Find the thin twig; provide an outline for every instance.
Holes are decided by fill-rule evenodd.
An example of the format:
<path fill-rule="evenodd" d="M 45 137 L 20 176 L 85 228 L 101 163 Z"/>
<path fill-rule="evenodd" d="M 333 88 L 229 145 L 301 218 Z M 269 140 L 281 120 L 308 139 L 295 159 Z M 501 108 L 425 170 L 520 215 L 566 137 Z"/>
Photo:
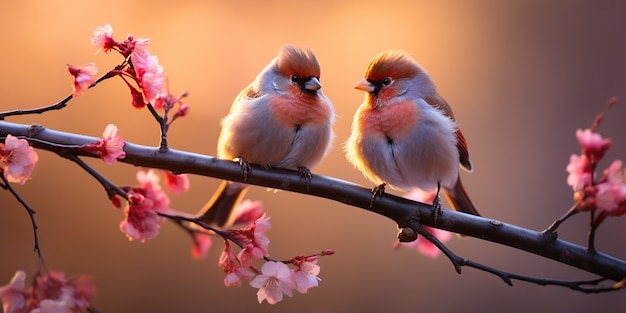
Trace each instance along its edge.
<path fill-rule="evenodd" d="M 54 110 L 58 110 L 62 109 L 67 106 L 67 104 L 73 97 L 72 93 L 63 99 L 56 103 L 46 106 L 37 108 L 29 109 L 18 109 L 4 112 L 0 112 L 0 120 L 4 120 L 5 117 L 12 116 L 32 114 L 41 114 L 48 111 Z M 113 70 L 112 70 L 103 75 L 96 80 L 95 80 L 93 84 L 88 87 L 88 89 L 93 87 L 102 81 L 115 76 L 113 73 L 120 70 L 126 62 L 125 62 L 115 67 Z"/>
<path fill-rule="evenodd" d="M 168 127 L 167 122 L 167 114 L 164 114 L 164 116 L 159 115 L 156 111 L 152 104 L 148 103 L 147 107 L 149 111 L 155 119 L 159 125 L 160 129 L 160 133 L 161 135 L 159 147 L 159 152 L 165 152 L 168 150 L 167 135 L 167 131 Z"/>
<path fill-rule="evenodd" d="M 465 266 L 478 269 L 495 275 L 499 277 L 509 286 L 513 286 L 512 279 L 538 284 L 542 286 L 552 285 L 565 287 L 585 293 L 599 293 L 619 290 L 623 287 L 619 284 L 607 287 L 584 287 L 587 286 L 596 286 L 600 283 L 607 280 L 607 278 L 600 278 L 592 280 L 561 280 L 549 279 L 512 273 L 494 268 L 471 260 L 460 257 L 455 254 L 433 235 L 429 232 L 420 224 L 416 222 L 412 226 L 416 232 L 432 243 L 444 253 L 454 266 L 457 273 L 461 274 L 461 267 Z"/>
<path fill-rule="evenodd" d="M 560 225 L 569 218 L 580 211 L 577 210 L 578 206 L 578 203 L 575 203 L 564 215 L 557 220 L 552 223 L 546 230 L 543 231 L 546 233 L 551 232 L 555 232 Z"/>
<path fill-rule="evenodd" d="M 64 153 L 60 155 L 74 162 L 82 168 L 98 181 L 104 188 L 109 198 L 112 199 L 116 194 L 126 199 L 128 198 L 126 192 L 118 186 L 114 184 L 102 175 L 97 171 L 83 161 L 77 156 L 73 154 L 69 153 Z"/>
<path fill-rule="evenodd" d="M 0 178 L 1 178 L 3 182 L 0 186 L 4 189 L 8 190 L 13 196 L 26 210 L 30 218 L 33 230 L 34 238 L 34 250 L 37 254 L 40 261 L 45 271 L 48 271 L 43 256 L 39 240 L 38 231 L 38 227 L 35 218 L 36 211 L 30 207 L 30 205 L 13 189 L 11 185 L 8 181 L 4 176 L 0 174 Z"/>

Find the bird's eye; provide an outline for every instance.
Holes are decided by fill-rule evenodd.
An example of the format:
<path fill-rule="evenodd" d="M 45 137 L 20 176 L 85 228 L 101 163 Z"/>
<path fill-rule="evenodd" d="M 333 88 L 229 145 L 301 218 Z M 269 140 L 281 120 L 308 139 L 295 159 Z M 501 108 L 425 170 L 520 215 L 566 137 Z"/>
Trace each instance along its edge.
<path fill-rule="evenodd" d="M 291 74 L 291 81 L 293 82 L 297 82 L 299 78 L 297 75 L 293 74 L 292 76 Z"/>
<path fill-rule="evenodd" d="M 392 81 L 392 79 L 388 77 L 387 77 L 383 79 L 382 82 L 383 85 L 386 86 L 390 85 Z"/>

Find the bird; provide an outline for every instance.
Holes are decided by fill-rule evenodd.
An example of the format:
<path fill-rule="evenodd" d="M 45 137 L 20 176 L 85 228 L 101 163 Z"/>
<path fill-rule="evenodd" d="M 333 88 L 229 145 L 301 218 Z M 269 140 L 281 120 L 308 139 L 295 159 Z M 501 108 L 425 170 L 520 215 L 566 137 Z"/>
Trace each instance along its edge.
<path fill-rule="evenodd" d="M 334 108 L 330 100 L 322 93 L 320 79 L 320 66 L 315 55 L 311 49 L 302 49 L 293 45 L 285 45 L 279 49 L 278 55 L 257 75 L 256 79 L 237 95 L 228 114 L 222 119 L 217 148 L 217 158 L 233 160 L 239 159 L 244 171 L 244 182 L 247 174 L 246 164 L 256 164 L 266 168 L 280 168 L 298 170 L 305 179 L 310 179 L 310 169 L 317 165 L 329 151 L 335 138 L 333 127 L 335 117 Z M 234 217 L 234 209 L 243 198 L 249 185 L 237 182 L 223 181 L 214 195 L 200 211 L 200 220 L 210 225 L 226 228 L 232 224 Z"/>
<path fill-rule="evenodd" d="M 457 124 L 450 106 L 439 93 L 430 75 L 404 50 L 391 49 L 380 52 L 372 60 L 365 73 L 365 77 L 353 87 L 366 92 L 364 101 L 358 108 L 354 116 L 350 135 L 344 146 L 347 160 L 368 179 L 378 185 L 373 190 L 372 201 L 383 192 L 386 184 L 394 189 L 408 191 L 416 188 L 426 192 L 437 191 L 433 207 L 439 206 L 437 213 L 441 215 L 439 193 L 441 189 L 455 210 L 479 216 L 480 215 L 468 196 L 459 178 L 459 167 L 472 171 L 467 142 Z"/>

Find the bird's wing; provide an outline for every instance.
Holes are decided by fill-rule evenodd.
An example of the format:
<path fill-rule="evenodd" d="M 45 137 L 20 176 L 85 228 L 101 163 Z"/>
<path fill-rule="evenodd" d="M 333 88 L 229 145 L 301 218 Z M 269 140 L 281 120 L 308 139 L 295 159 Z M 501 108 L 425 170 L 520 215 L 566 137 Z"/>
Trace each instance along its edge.
<path fill-rule="evenodd" d="M 459 152 L 460 164 L 468 171 L 472 171 L 472 164 L 469 158 L 469 152 L 467 142 L 460 129 L 457 127 L 456 131 L 457 143 L 457 147 Z M 440 95 L 436 94 L 437 95 L 428 96 L 424 99 L 428 104 L 442 111 L 445 115 L 449 117 L 455 122 L 455 119 L 452 110 L 450 106 Z"/>

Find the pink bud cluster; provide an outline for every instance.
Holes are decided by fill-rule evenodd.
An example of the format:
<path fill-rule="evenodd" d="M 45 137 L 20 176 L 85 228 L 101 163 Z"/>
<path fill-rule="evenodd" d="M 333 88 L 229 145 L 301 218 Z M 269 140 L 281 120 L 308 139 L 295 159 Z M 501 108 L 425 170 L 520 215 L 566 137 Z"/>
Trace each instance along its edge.
<path fill-rule="evenodd" d="M 128 62 L 124 61 L 126 66 L 118 67 L 107 75 L 118 75 L 123 78 L 130 90 L 131 94 L 132 104 L 135 108 L 140 109 L 150 103 L 157 109 L 162 109 L 169 111 L 178 104 L 178 108 L 173 119 L 186 116 L 189 111 L 189 106 L 180 100 L 187 95 L 184 93 L 178 97 L 172 95 L 165 87 L 166 79 L 163 68 L 159 63 L 157 56 L 150 54 L 148 47 L 151 39 L 145 38 L 135 38 L 130 34 L 124 41 L 118 42 L 113 37 L 113 30 L 110 24 L 97 27 L 91 38 L 91 43 L 106 53 L 113 51 L 120 53 Z M 79 96 L 94 84 L 97 71 L 95 63 L 89 63 L 83 66 L 68 65 L 69 72 L 74 77 L 73 86 L 73 97 Z M 129 83 L 127 79 L 134 81 L 135 85 Z"/>
<path fill-rule="evenodd" d="M 22 271 L 17 271 L 11 280 L 7 285 L 0 287 L 0 299 L 3 304 L 3 313 L 44 313 L 67 312 L 84 312 L 90 307 L 89 302 L 95 295 L 95 286 L 91 278 L 84 276 L 65 278 L 64 273 L 52 272 L 44 275 L 36 274 L 33 279 L 30 287 L 26 290 L 26 274 Z"/>
<path fill-rule="evenodd" d="M 602 176 L 597 177 L 595 171 L 600 161 L 613 142 L 590 129 L 579 130 L 575 134 L 582 148 L 581 155 L 574 154 L 570 155 L 570 161 L 566 168 L 568 173 L 567 182 L 572 188 L 574 192 L 574 199 L 577 204 L 576 211 L 594 211 L 598 214 L 594 222 L 597 227 L 607 216 L 619 216 L 626 213 L 626 186 L 624 182 L 624 174 L 621 161 L 615 160 L 603 171 Z M 595 127 L 601 120 L 601 116 L 596 118 Z"/>
<path fill-rule="evenodd" d="M 219 261 L 219 265 L 227 274 L 224 282 L 226 286 L 240 286 L 243 279 L 250 280 L 249 285 L 258 289 L 257 298 L 260 304 L 265 300 L 271 305 L 281 301 L 284 295 L 292 296 L 294 289 L 303 294 L 310 288 L 318 286 L 320 268 L 317 264 L 317 256 L 299 256 L 285 262 L 274 261 L 265 258 L 268 254 L 269 238 L 264 234 L 270 227 L 269 218 L 264 216 L 257 219 L 251 227 L 227 231 L 229 236 L 242 245 L 241 251 L 237 255 L 233 253 L 230 243 L 225 240 L 225 247 Z M 253 267 L 253 262 L 259 260 L 265 261 L 260 270 Z M 286 264 L 291 264 L 296 268 L 291 268 Z"/>

